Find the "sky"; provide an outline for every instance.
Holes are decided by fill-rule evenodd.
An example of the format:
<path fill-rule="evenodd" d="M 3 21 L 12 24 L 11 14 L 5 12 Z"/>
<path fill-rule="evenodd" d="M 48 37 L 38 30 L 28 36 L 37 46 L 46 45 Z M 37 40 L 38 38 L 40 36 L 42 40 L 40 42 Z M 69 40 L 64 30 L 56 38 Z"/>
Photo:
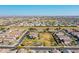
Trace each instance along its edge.
<path fill-rule="evenodd" d="M 0 5 L 0 16 L 79 16 L 79 5 Z"/>

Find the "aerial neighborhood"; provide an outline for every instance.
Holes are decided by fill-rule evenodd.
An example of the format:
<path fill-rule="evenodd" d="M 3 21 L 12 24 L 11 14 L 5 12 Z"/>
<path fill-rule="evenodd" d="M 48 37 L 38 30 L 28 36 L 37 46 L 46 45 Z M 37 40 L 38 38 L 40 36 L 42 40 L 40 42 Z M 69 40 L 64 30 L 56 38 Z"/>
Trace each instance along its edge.
<path fill-rule="evenodd" d="M 79 16 L 3 16 L 5 17 L 0 17 L 0 52 L 5 53 L 5 52 L 8 53 L 79 53 L 79 27 Z"/>

